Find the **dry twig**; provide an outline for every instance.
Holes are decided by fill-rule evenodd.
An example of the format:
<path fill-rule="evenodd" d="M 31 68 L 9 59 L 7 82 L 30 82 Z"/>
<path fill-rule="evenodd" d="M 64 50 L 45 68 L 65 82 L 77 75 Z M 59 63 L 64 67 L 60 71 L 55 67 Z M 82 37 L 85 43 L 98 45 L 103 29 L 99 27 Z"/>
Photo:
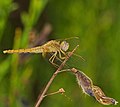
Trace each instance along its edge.
<path fill-rule="evenodd" d="M 54 92 L 44 95 L 44 97 L 56 94 L 61 93 L 62 94 L 66 91 L 62 88 L 61 87 L 58 91 Z"/>

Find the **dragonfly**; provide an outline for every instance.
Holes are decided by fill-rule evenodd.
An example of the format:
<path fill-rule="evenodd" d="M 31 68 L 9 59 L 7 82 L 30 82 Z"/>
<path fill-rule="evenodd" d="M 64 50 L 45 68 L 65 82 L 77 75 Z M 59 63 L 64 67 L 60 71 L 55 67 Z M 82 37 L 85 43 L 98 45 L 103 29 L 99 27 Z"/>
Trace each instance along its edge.
<path fill-rule="evenodd" d="M 58 40 L 51 40 L 44 44 L 43 45 L 31 48 L 23 49 L 9 50 L 4 50 L 3 53 L 11 53 L 9 54 L 16 53 L 41 53 L 43 57 L 44 55 L 45 57 L 46 53 L 53 53 L 51 57 L 50 56 L 49 60 L 53 65 L 57 66 L 54 62 L 54 61 L 57 56 L 57 54 L 59 58 L 57 59 L 64 60 L 65 59 L 67 55 L 66 52 L 67 52 L 69 48 L 69 43 L 65 40 L 69 39 L 74 38 L 78 39 L 78 37 L 69 37 L 71 38 L 67 38 L 62 41 L 60 39 Z"/>
<path fill-rule="evenodd" d="M 100 87 L 96 86 L 93 86 L 92 91 L 93 89 L 94 96 L 96 100 L 100 103 L 104 105 L 111 105 L 109 104 L 117 105 L 118 102 L 114 99 L 106 96 Z"/>

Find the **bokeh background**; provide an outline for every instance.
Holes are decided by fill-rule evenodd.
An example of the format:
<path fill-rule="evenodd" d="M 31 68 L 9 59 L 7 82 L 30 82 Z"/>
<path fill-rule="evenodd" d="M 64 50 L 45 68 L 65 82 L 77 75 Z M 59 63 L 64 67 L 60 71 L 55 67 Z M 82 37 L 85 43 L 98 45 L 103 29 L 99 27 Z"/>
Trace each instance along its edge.
<path fill-rule="evenodd" d="M 31 47 L 43 44 L 49 40 L 54 39 L 67 38 L 77 36 L 81 39 L 77 44 L 81 45 L 77 51 L 77 55 L 78 54 L 85 58 L 86 61 L 83 61 L 78 58 L 71 58 L 69 66 L 76 67 L 81 70 L 85 73 L 93 80 L 94 84 L 99 86 L 103 89 L 107 96 L 115 98 L 118 102 L 120 101 L 120 0 L 0 0 L 0 107 L 33 107 L 36 102 L 38 96 L 41 90 L 42 91 L 52 75 L 55 72 L 56 68 L 50 64 L 47 58 L 43 58 L 40 54 L 24 55 L 12 54 L 14 55 L 3 54 L 2 50 L 9 49 L 14 49 Z M 47 106 L 56 107 L 67 107 L 65 106 L 74 107 L 101 107 L 105 106 L 100 104 L 92 98 L 84 94 L 77 84 L 76 79 L 74 75 L 70 73 L 61 73 L 56 77 L 48 91 L 48 93 L 57 91 L 59 88 L 64 87 L 65 91 L 66 98 L 64 95 L 58 94 L 46 97 L 42 102 L 41 107 L 49 107 Z M 72 46 L 76 43 L 73 38 Z M 116 107 L 120 107 L 119 103 Z"/>

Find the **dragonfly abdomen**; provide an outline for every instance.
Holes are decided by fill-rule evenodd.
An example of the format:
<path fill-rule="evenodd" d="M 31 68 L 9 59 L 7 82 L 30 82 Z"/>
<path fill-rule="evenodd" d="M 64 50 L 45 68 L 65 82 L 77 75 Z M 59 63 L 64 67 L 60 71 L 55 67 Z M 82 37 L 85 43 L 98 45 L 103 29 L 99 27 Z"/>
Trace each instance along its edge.
<path fill-rule="evenodd" d="M 2 52 L 4 53 L 42 53 L 43 51 L 40 47 L 39 49 L 33 48 L 29 48 L 31 49 L 24 49 L 12 50 L 6 50 Z"/>
<path fill-rule="evenodd" d="M 39 46 L 41 47 L 30 48 L 26 49 L 22 49 L 12 50 L 6 50 L 2 52 L 4 53 L 43 53 L 52 52 L 56 52 L 57 50 L 53 48 L 49 47 L 43 47 Z"/>

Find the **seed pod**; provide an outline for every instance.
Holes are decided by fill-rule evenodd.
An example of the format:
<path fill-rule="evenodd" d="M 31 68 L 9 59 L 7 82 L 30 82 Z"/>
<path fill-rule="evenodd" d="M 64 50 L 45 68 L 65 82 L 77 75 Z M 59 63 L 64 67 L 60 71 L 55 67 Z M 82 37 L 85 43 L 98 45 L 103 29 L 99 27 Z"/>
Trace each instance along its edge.
<path fill-rule="evenodd" d="M 94 95 L 92 89 L 93 84 L 91 79 L 81 71 L 79 70 L 74 69 L 76 68 L 72 68 L 72 70 L 75 74 L 79 85 L 79 87 L 80 85 L 84 93 L 89 95 L 92 96 Z"/>
<path fill-rule="evenodd" d="M 100 90 L 102 89 L 97 86 L 93 86 L 92 91 L 93 89 L 94 96 L 96 100 L 100 103 L 104 105 L 109 105 L 114 104 L 112 105 L 117 105 L 118 102 L 114 99 L 106 96 L 102 90 Z"/>

